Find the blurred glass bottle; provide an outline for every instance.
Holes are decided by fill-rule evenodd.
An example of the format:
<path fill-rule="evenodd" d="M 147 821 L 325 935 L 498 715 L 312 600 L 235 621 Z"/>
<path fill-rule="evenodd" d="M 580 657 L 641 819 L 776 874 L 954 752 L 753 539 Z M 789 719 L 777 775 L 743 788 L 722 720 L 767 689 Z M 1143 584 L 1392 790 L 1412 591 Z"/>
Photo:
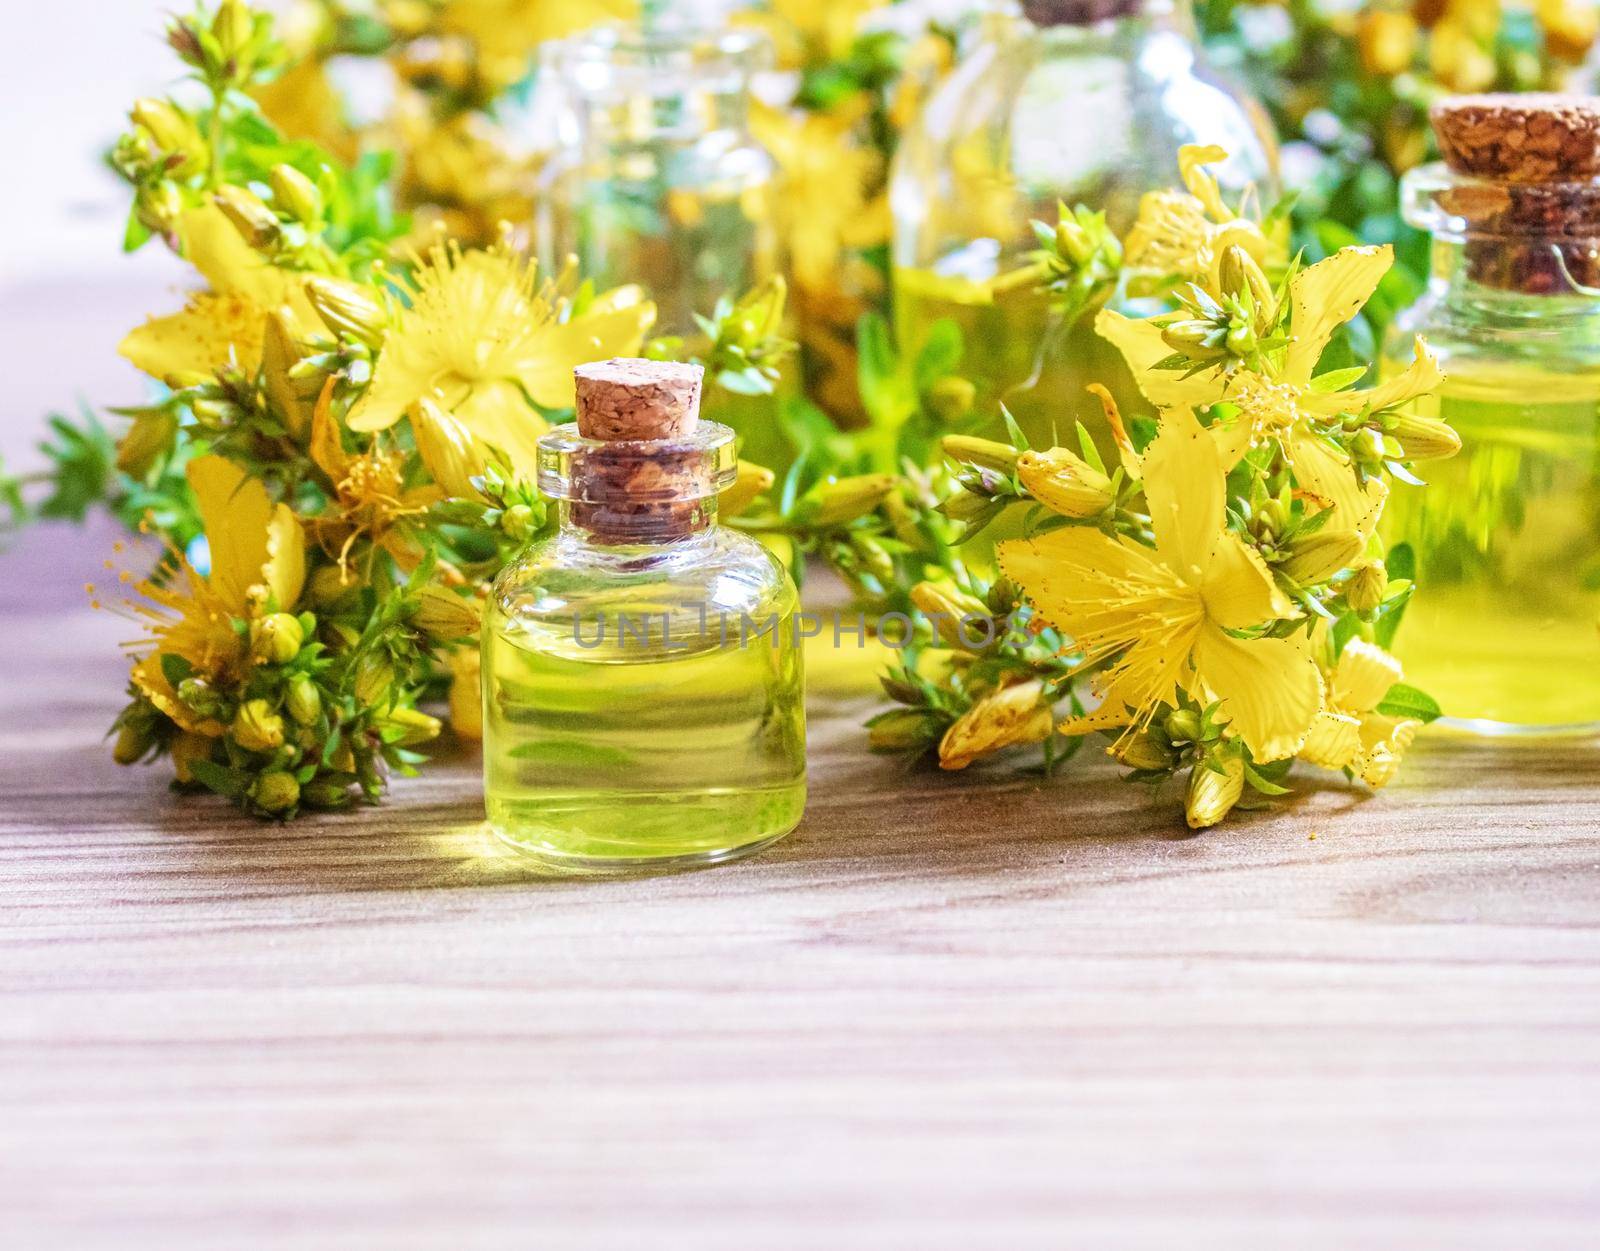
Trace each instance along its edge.
<path fill-rule="evenodd" d="M 546 47 L 541 59 L 540 93 L 549 93 L 545 116 L 555 116 L 560 140 L 540 179 L 535 222 L 536 247 L 542 263 L 554 270 L 576 255 L 583 274 L 601 289 L 625 283 L 642 283 L 658 305 L 657 335 L 695 335 L 694 314 L 708 315 L 721 297 L 735 298 L 778 268 L 778 246 L 770 209 L 775 165 L 749 129 L 750 79 L 767 63 L 768 45 L 758 31 L 670 24 L 659 18 L 642 30 L 600 29 Z"/>
<path fill-rule="evenodd" d="M 914 350 L 939 319 L 953 318 L 966 336 L 966 372 L 979 387 L 979 404 L 1007 403 L 1031 435 L 1047 439 L 1085 406 L 1084 385 L 1100 381 L 1137 408 L 1137 393 L 1118 354 L 1094 334 L 1089 318 L 1071 326 L 1055 325 L 1046 296 L 1026 287 L 996 289 L 995 279 L 1024 265 L 1037 244 L 1031 221 L 1056 222 L 1059 202 L 1104 211 L 1113 229 L 1123 233 L 1135 219 L 1142 194 L 1177 184 L 1179 148 L 1189 144 L 1217 144 L 1231 154 L 1215 171 L 1226 190 L 1270 189 L 1276 158 L 1269 125 L 1258 106 L 1213 76 L 1202 62 L 1188 0 L 1023 0 L 1021 17 L 1010 7 L 991 13 L 980 39 L 928 102 L 901 142 L 891 180 L 895 316 L 900 343 Z"/>
<path fill-rule="evenodd" d="M 1384 368 L 1392 376 L 1411 362 L 1413 337 L 1423 335 L 1440 360 L 1445 382 L 1418 406 L 1419 416 L 1446 418 L 1462 441 L 1459 454 L 1419 466 L 1427 489 L 1396 484 L 1384 512 L 1384 538 L 1412 547 L 1419 590 L 1396 640 L 1407 679 L 1436 698 L 1459 728 L 1494 734 L 1593 733 L 1600 729 L 1600 107 L 1591 96 L 1465 96 L 1434 106 L 1433 125 L 1449 162 L 1411 170 L 1401 185 L 1405 220 L 1432 235 L 1431 274 L 1422 299 L 1395 319 L 1385 345 Z"/>

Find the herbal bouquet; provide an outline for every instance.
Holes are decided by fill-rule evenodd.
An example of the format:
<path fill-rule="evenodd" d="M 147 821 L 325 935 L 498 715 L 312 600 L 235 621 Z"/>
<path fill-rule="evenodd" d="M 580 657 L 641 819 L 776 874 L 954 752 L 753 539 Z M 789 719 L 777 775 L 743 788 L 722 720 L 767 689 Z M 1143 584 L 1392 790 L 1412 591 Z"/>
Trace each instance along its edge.
<path fill-rule="evenodd" d="M 848 399 L 832 404 L 839 376 L 805 396 L 782 392 L 787 286 L 779 279 L 706 312 L 696 341 L 650 340 L 655 310 L 640 286 L 597 292 L 574 271 L 541 275 L 492 216 L 498 159 L 482 147 L 450 196 L 417 181 L 424 144 L 402 146 L 399 164 L 337 127 L 291 138 L 268 119 L 285 107 L 281 84 L 320 62 L 289 57 L 268 16 L 230 0 L 171 23 L 169 41 L 199 87 L 199 100 L 142 99 L 112 159 L 133 190 L 128 246 L 159 238 L 204 282 L 183 307 L 132 330 L 121 350 L 161 388 L 153 401 L 129 410 L 108 472 L 98 420 L 59 425 L 51 513 L 74 515 L 100 496 L 131 526 L 158 538 L 165 553 L 148 576 L 120 575 L 129 592 L 94 598 L 140 623 L 114 751 L 123 763 L 168 757 L 180 786 L 212 789 L 269 818 L 374 799 L 443 727 L 423 706 L 446 705 L 457 734 L 478 733 L 477 621 L 483 590 L 513 552 L 553 521 L 532 480 L 534 441 L 571 409 L 573 366 L 614 355 L 689 356 L 706 366 L 709 386 L 760 398 L 785 454 L 774 468 L 745 463 L 720 512 L 795 561 L 831 565 L 863 609 L 912 623 L 883 686 L 893 704 L 870 721 L 865 743 L 960 769 L 1011 747 L 1036 745 L 1052 769 L 1096 734 L 1139 781 L 1186 775 L 1189 824 L 1211 826 L 1247 797 L 1280 795 L 1294 759 L 1385 784 L 1432 706 L 1385 650 L 1413 590 L 1406 551 L 1385 551 L 1378 528 L 1391 480 L 1459 446 L 1449 426 L 1411 411 L 1440 375 L 1424 343 L 1406 372 L 1366 388 L 1367 360 L 1347 326 L 1379 288 L 1392 257 L 1387 246 L 1349 246 L 1311 264 L 1290 249 L 1290 209 L 1226 203 L 1206 169 L 1220 150 L 1186 150 L 1178 189 L 1147 196 L 1136 225 L 1120 239 L 1088 208 L 1063 206 L 1027 267 L 1006 280 L 1039 287 L 1064 319 L 1088 317 L 1127 360 L 1149 409 L 1124 414 L 1102 387 L 1086 398 L 1099 442 L 1072 411 L 1058 414 L 1071 446 L 1032 448 L 1005 414 L 977 411 L 954 324 L 904 346 L 870 309 L 853 328 Z M 421 5 L 416 28 L 336 24 L 330 47 L 367 40 L 403 62 L 434 47 L 421 34 L 482 5 Z M 882 121 L 896 75 L 830 79 L 808 61 L 816 110 L 835 82 Z M 792 249 L 821 287 L 850 263 L 833 227 Z M 488 92 L 480 55 L 465 85 Z"/>

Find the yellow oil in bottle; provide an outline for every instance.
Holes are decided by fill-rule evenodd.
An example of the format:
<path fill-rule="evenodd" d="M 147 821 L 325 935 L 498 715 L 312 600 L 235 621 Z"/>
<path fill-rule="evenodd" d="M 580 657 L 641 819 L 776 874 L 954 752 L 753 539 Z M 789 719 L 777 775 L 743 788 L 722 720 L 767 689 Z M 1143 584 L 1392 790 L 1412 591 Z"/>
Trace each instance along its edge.
<path fill-rule="evenodd" d="M 708 617 L 641 598 L 574 621 L 528 623 L 492 611 L 484 632 L 485 795 L 489 824 L 508 840 L 554 863 L 581 868 L 703 864 L 755 849 L 795 828 L 806 802 L 802 661 L 792 627 L 794 592 L 787 584 L 782 598 L 764 603 L 750 616 Z"/>
<path fill-rule="evenodd" d="M 1600 376 L 1560 374 L 1514 364 L 1450 367 L 1442 392 L 1423 401 L 1420 411 L 1446 419 L 1462 437 L 1457 457 L 1419 466 L 1426 488 L 1396 483 L 1384 514 L 1384 536 L 1390 547 L 1405 542 L 1416 552 L 1418 588 L 1395 643 L 1408 680 L 1436 697 L 1453 725 L 1481 733 L 1591 733 L 1600 729 Z"/>
<path fill-rule="evenodd" d="M 978 410 L 995 414 L 1003 402 L 1035 446 L 1046 447 L 1072 440 L 1075 421 L 1082 421 L 1106 455 L 1116 455 L 1099 403 L 1085 390 L 1091 382 L 1107 386 L 1125 413 L 1133 414 L 1148 410 L 1119 352 L 1094 331 L 1092 314 L 1065 328 L 1054 322 L 1046 295 L 1035 289 L 995 290 L 992 284 L 951 277 L 936 270 L 900 269 L 895 276 L 895 319 L 902 350 L 917 352 L 936 323 L 948 319 L 959 327 L 965 344 L 961 373 L 976 385 Z"/>

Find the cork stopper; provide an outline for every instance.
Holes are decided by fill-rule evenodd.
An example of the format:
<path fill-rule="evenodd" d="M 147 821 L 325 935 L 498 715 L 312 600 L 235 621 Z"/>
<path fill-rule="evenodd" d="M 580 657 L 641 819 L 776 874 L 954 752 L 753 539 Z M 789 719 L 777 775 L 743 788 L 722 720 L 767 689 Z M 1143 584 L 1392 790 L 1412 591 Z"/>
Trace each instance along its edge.
<path fill-rule="evenodd" d="M 1023 0 L 1022 7 L 1025 15 L 1034 25 L 1042 27 L 1073 26 L 1086 26 L 1136 13 L 1143 7 L 1143 0 Z"/>
<path fill-rule="evenodd" d="M 618 358 L 577 367 L 574 372 L 576 387 L 576 418 L 580 434 L 586 438 L 607 441 L 632 441 L 682 439 L 690 435 L 698 422 L 703 370 L 697 365 L 632 358 Z"/>
<path fill-rule="evenodd" d="M 1455 172 L 1491 180 L 1519 184 L 1584 182 L 1600 176 L 1600 97 L 1541 93 L 1518 94 L 1501 93 L 1451 97 L 1434 105 L 1429 116 L 1446 164 Z"/>
<path fill-rule="evenodd" d="M 713 515 L 715 495 L 733 471 L 732 433 L 723 427 L 698 421 L 703 371 L 700 366 L 638 359 L 613 359 L 576 368 L 576 422 L 541 438 L 540 487 L 549 495 L 569 502 L 571 520 L 604 544 L 649 544 L 673 541 L 705 527 Z"/>

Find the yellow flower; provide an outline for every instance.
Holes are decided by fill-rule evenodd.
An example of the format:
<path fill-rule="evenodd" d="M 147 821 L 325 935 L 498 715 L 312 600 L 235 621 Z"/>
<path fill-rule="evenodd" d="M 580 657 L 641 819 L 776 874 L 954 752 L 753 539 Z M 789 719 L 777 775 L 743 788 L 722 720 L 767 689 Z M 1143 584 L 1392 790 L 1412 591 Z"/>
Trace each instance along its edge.
<path fill-rule="evenodd" d="M 323 549 L 337 560 L 341 571 L 347 571 L 357 542 L 365 538 L 374 551 L 387 551 L 401 570 L 409 572 L 419 564 L 426 553 L 418 521 L 430 506 L 444 497 L 439 487 L 432 484 L 405 485 L 405 456 L 377 441 L 359 456 L 344 450 L 337 419 L 332 410 L 333 382 L 331 378 L 320 396 L 313 416 L 309 451 L 312 460 L 332 485 L 338 507 L 316 517 L 312 523 Z"/>
<path fill-rule="evenodd" d="M 779 68 L 797 70 L 841 60 L 846 56 L 861 29 L 862 19 L 870 12 L 885 5 L 890 0 L 769 0 L 765 12 L 740 14 L 740 20 L 760 26 L 772 39 Z"/>
<path fill-rule="evenodd" d="M 286 504 L 272 504 L 262 483 L 222 456 L 208 455 L 191 460 L 186 472 L 201 515 L 210 553 L 210 573 L 203 577 L 183 560 L 172 586 L 143 582 L 138 589 L 148 602 L 133 609 L 149 631 L 148 652 L 133 666 L 132 681 L 148 699 L 186 731 L 217 737 L 225 728 L 214 719 L 197 715 L 180 702 L 163 669 L 161 656 L 176 656 L 187 662 L 193 675 L 209 681 L 242 676 L 250 663 L 247 637 L 234 629 L 233 620 L 251 618 L 270 610 L 293 611 L 305 580 L 304 536 L 298 520 Z"/>
<path fill-rule="evenodd" d="M 1575 64 L 1582 62 L 1600 34 L 1600 8 L 1591 0 L 1537 0 L 1536 12 L 1545 36 L 1545 46 L 1550 55 Z"/>
<path fill-rule="evenodd" d="M 1221 822 L 1236 805 L 1244 793 L 1244 758 L 1235 750 L 1218 755 L 1211 764 L 1203 763 L 1195 765 L 1190 774 L 1185 803 L 1186 824 L 1192 829 L 1210 828 Z"/>
<path fill-rule="evenodd" d="M 781 192 L 775 204 L 796 284 L 813 290 L 833 287 L 844 249 L 871 247 L 888 239 L 891 224 L 886 193 L 882 189 L 881 156 L 862 143 L 856 132 L 861 112 L 847 108 L 821 113 L 803 113 L 761 107 L 755 110 L 752 120 L 758 137 L 773 155 L 781 173 Z"/>
<path fill-rule="evenodd" d="M 471 39 L 496 80 L 511 83 L 526 73 L 528 56 L 542 42 L 563 38 L 606 21 L 631 20 L 638 8 L 636 0 L 447 0 L 434 6 L 430 26 L 434 32 Z M 404 0 L 388 0 L 387 9 L 399 9 Z"/>
<path fill-rule="evenodd" d="M 1110 661 L 1096 682 L 1103 701 L 1094 713 L 1062 724 L 1064 734 L 1127 726 L 1143 729 L 1160 705 L 1177 705 L 1180 691 L 1205 704 L 1220 700 L 1220 712 L 1260 763 L 1291 756 L 1298 750 L 1322 702 L 1322 681 L 1304 638 L 1239 638 L 1238 633 L 1296 615 L 1261 558 L 1225 525 L 1225 463 L 1217 443 L 1186 408 L 1167 413 L 1143 460 L 1143 485 L 1151 516 L 1155 549 L 1087 527 L 1064 528 L 1036 539 L 1000 543 L 1000 568 L 1024 591 L 1043 619 L 1070 637 L 1088 663 Z"/>
<path fill-rule="evenodd" d="M 1357 44 L 1363 68 L 1372 75 L 1389 78 L 1410 68 L 1418 45 L 1419 35 L 1415 18 L 1410 13 L 1380 9 L 1362 13 L 1357 20 Z"/>
<path fill-rule="evenodd" d="M 1188 191 L 1163 190 L 1147 193 L 1141 200 L 1138 216 L 1125 239 L 1126 259 L 1131 268 L 1199 279 L 1211 274 L 1218 258 L 1229 246 L 1238 246 L 1263 266 L 1281 259 L 1283 239 L 1269 240 L 1257 223 L 1232 211 L 1223 200 L 1217 183 L 1203 166 L 1228 159 L 1228 152 L 1217 146 L 1186 145 L 1179 152 L 1180 175 Z"/>
<path fill-rule="evenodd" d="M 118 352 L 141 370 L 163 382 L 183 373 L 208 373 L 233 362 L 250 374 L 259 368 L 266 339 L 266 318 L 275 310 L 288 308 L 292 321 L 315 322 L 301 286 L 301 275 L 274 267 L 250 247 L 218 207 L 209 205 L 184 212 L 178 224 L 181 254 L 207 279 L 211 290 L 192 295 L 182 312 L 149 320 L 122 339 Z"/>
<path fill-rule="evenodd" d="M 1300 755 L 1308 763 L 1331 769 L 1349 769 L 1376 789 L 1392 780 L 1402 758 L 1422 724 L 1417 720 L 1379 714 L 1376 709 L 1392 686 L 1403 678 L 1399 661 L 1378 647 L 1358 639 L 1347 642 L 1329 679 L 1326 707 L 1317 717 Z"/>
<path fill-rule="evenodd" d="M 953 771 L 963 769 L 979 758 L 1012 746 L 1042 742 L 1052 734 L 1054 721 L 1050 706 L 1045 701 L 1045 689 L 1042 680 L 1032 679 L 1001 688 L 983 697 L 947 729 L 939 745 L 940 768 Z"/>
<path fill-rule="evenodd" d="M 1319 434 L 1312 424 L 1341 415 L 1394 407 L 1433 390 L 1443 378 L 1434 355 L 1419 337 L 1413 363 L 1404 373 L 1371 389 L 1334 392 L 1315 388 L 1313 370 L 1335 331 L 1364 307 L 1392 261 L 1392 248 L 1384 247 L 1349 247 L 1297 274 L 1289 284 L 1291 340 L 1268 375 L 1222 364 L 1192 375 L 1154 367 L 1172 353 L 1157 324 L 1102 309 L 1095 328 L 1121 351 L 1145 397 L 1160 408 L 1199 408 L 1225 401 L 1239 407 L 1237 416 L 1212 427 L 1230 466 L 1254 444 L 1276 440 L 1302 491 L 1336 512 L 1329 522 L 1335 528 L 1371 534 L 1388 489 L 1377 476 L 1359 477 L 1346 453 Z"/>
<path fill-rule="evenodd" d="M 347 416 L 350 428 L 365 433 L 387 429 L 425 398 L 454 415 L 478 440 L 507 452 L 542 433 L 545 424 L 529 402 L 548 408 L 570 407 L 574 401 L 573 368 L 588 361 L 635 354 L 654 316 L 654 307 L 633 287 L 617 288 L 575 312 L 572 299 L 577 283 L 573 272 L 540 287 L 534 262 L 522 262 L 503 243 L 489 250 L 464 252 L 455 244 L 435 243 L 411 277 L 411 306 L 396 309 L 369 387 Z"/>

